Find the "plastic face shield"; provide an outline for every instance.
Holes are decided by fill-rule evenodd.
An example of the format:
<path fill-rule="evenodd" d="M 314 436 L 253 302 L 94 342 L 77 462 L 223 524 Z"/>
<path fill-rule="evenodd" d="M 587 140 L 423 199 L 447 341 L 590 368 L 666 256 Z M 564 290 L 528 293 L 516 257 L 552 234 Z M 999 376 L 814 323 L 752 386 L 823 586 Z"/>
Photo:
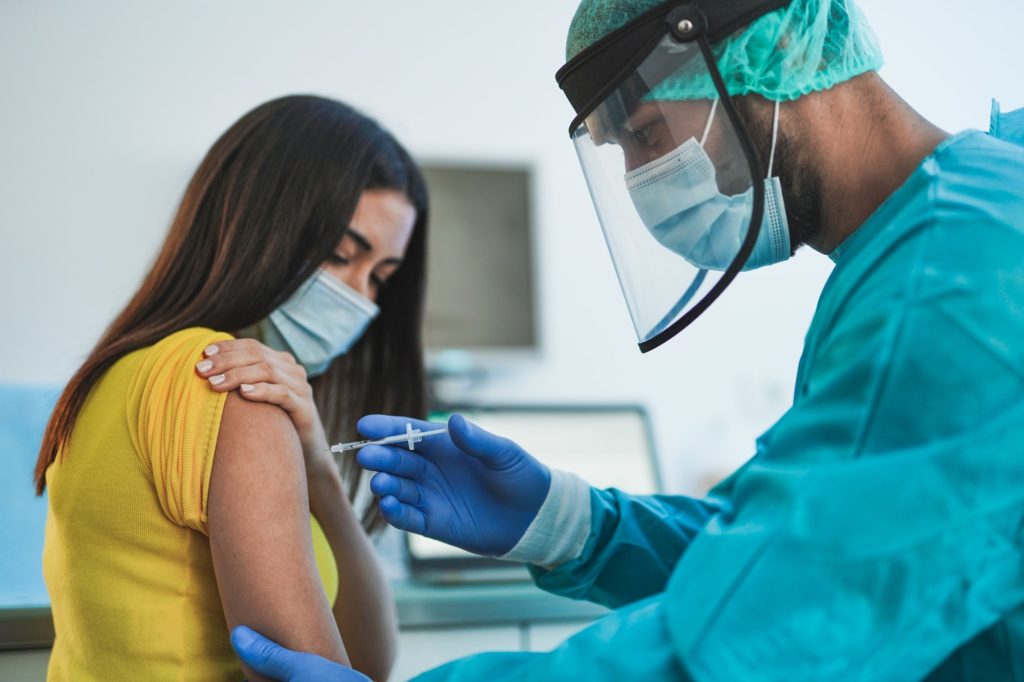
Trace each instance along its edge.
<path fill-rule="evenodd" d="M 691 323 L 715 300 L 743 267 L 757 241 L 764 204 L 764 176 L 758 157 L 713 62 L 708 18 L 696 3 L 669 3 L 649 12 L 580 54 L 559 72 L 559 80 L 571 101 L 583 102 L 570 130 L 642 351 L 646 352 L 661 345 Z M 619 78 L 599 85 L 600 73 L 613 73 L 617 53 Z M 776 9 L 780 3 L 740 3 L 744 6 Z"/>

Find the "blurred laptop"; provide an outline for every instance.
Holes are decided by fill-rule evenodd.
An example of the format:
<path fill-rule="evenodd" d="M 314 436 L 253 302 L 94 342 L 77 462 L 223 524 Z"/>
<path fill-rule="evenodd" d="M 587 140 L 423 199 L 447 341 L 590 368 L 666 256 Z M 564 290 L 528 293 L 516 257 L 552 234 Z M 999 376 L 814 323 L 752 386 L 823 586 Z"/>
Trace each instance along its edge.
<path fill-rule="evenodd" d="M 430 415 L 433 421 L 445 421 L 450 413 L 459 412 L 488 431 L 512 439 L 546 465 L 575 473 L 598 488 L 614 487 L 638 494 L 653 494 L 661 491 L 661 483 L 648 415 L 641 406 L 542 407 L 538 406 L 478 407 L 457 407 Z M 524 565 L 478 556 L 418 535 L 406 534 L 412 579 L 433 583 L 454 583 L 523 581 L 531 579 Z"/>

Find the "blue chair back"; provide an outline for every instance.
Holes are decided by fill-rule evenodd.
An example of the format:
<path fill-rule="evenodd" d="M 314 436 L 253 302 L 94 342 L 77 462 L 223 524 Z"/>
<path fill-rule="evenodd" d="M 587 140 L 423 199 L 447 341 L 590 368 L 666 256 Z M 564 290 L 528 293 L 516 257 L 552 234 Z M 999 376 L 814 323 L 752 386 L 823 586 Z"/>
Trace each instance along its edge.
<path fill-rule="evenodd" d="M 60 392 L 59 388 L 0 385 L 0 494 L 0 608 L 16 608 L 49 605 L 49 599 L 42 576 L 42 553 L 47 506 L 46 499 L 35 495 L 32 479 L 36 459 L 45 427 Z"/>

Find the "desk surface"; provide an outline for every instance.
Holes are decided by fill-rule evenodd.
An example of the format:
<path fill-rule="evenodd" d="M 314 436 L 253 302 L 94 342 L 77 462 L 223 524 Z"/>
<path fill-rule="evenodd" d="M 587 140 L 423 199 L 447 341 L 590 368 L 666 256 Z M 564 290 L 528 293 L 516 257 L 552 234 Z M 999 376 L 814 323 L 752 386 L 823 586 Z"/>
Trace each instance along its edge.
<path fill-rule="evenodd" d="M 398 610 L 399 624 L 402 629 L 437 627 L 448 627 L 530 622 L 590 620 L 608 612 L 606 608 L 587 602 L 576 601 L 544 592 L 531 583 L 486 584 L 437 586 L 407 581 L 393 584 Z"/>
<path fill-rule="evenodd" d="M 465 627 L 522 623 L 582 621 L 599 617 L 608 612 L 605 608 L 591 603 L 575 601 L 546 593 L 530 583 L 486 584 L 437 586 L 407 581 L 393 583 L 400 627 L 404 630 L 415 629 Z M 49 607 L 30 607 L 26 608 L 0 608 L 0 650 L 12 650 L 51 647 L 54 635 L 53 626 Z"/>

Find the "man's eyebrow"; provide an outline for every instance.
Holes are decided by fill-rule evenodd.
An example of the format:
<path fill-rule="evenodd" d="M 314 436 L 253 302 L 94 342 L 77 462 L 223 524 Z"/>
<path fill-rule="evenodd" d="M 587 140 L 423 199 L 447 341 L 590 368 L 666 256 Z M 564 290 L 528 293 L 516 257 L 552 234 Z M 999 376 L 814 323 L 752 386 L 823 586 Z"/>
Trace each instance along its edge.
<path fill-rule="evenodd" d="M 349 227 L 346 233 L 346 235 L 351 237 L 362 249 L 368 252 L 373 251 L 373 247 L 369 240 L 362 234 L 351 227 Z"/>

